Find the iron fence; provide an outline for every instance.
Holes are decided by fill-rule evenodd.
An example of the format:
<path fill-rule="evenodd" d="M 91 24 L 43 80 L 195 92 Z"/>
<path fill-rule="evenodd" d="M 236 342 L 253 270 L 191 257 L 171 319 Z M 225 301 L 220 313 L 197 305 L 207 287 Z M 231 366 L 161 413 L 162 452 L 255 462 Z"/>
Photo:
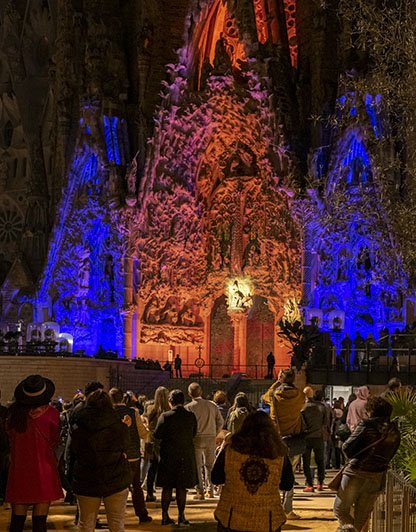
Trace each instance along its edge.
<path fill-rule="evenodd" d="M 386 488 L 377 500 L 372 513 L 370 530 L 373 532 L 416 532 L 416 488 L 411 485 L 403 479 L 400 475 L 393 471 L 388 471 L 387 475 Z"/>

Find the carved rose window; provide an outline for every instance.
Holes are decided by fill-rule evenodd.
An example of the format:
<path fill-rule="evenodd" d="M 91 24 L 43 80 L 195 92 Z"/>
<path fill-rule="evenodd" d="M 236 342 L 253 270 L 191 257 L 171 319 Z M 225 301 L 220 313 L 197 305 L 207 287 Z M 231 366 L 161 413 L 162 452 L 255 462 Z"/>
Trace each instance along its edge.
<path fill-rule="evenodd" d="M 23 227 L 23 217 L 15 207 L 8 202 L 4 203 L 0 207 L 0 243 L 9 244 L 18 240 L 22 231 Z"/>

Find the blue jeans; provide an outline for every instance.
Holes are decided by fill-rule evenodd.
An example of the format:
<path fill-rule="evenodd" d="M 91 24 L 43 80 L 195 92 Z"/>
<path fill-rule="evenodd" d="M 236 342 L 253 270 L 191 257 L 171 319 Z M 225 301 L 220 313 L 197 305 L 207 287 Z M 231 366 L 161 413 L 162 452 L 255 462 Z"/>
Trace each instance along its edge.
<path fill-rule="evenodd" d="M 361 472 L 356 475 L 343 475 L 340 486 L 334 504 L 334 513 L 340 524 L 341 525 L 352 524 L 358 532 L 360 532 L 367 521 L 370 515 L 376 500 L 383 489 L 385 473 L 369 473 L 365 477 L 365 472 Z M 351 516 L 351 508 L 354 507 L 354 517 Z"/>
<path fill-rule="evenodd" d="M 294 491 L 294 487 L 289 491 L 281 491 L 282 499 L 282 504 L 284 512 L 287 514 L 293 511 L 293 503 Z M 301 456 L 301 455 L 297 455 L 289 458 L 291 462 L 294 475 Z"/>

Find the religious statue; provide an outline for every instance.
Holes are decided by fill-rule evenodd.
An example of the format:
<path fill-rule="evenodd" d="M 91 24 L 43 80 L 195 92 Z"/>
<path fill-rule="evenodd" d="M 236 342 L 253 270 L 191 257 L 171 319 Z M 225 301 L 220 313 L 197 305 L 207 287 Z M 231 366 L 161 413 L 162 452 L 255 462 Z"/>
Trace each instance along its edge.
<path fill-rule="evenodd" d="M 338 264 L 337 277 L 337 281 L 344 281 L 348 280 L 348 257 L 347 252 L 344 248 L 342 249 L 341 249 L 338 255 Z"/>
<path fill-rule="evenodd" d="M 111 254 L 107 254 L 105 258 L 104 271 L 104 279 L 107 285 L 110 292 L 110 300 L 113 304 L 114 300 L 114 269 L 113 258 Z"/>
<path fill-rule="evenodd" d="M 145 323 L 154 324 L 159 323 L 161 318 L 160 312 L 160 308 L 158 300 L 156 298 L 152 298 L 146 308 L 144 314 L 144 321 Z"/>
<path fill-rule="evenodd" d="M 186 326 L 194 326 L 196 323 L 196 317 L 191 308 L 187 307 L 183 313 L 182 316 L 182 324 Z"/>
<path fill-rule="evenodd" d="M 127 174 L 127 186 L 128 194 L 131 195 L 135 195 L 136 191 L 137 168 L 137 160 L 138 152 L 135 157 L 132 160 L 129 166 L 129 168 Z"/>
<path fill-rule="evenodd" d="M 221 33 L 220 37 L 217 41 L 215 48 L 214 65 L 214 74 L 220 75 L 224 75 L 230 73 L 232 69 L 232 64 L 231 59 L 228 53 L 226 44 L 226 40 L 223 33 Z"/>
<path fill-rule="evenodd" d="M 78 286 L 81 291 L 88 290 L 89 286 L 90 276 L 90 250 L 85 248 L 82 252 L 79 259 L 78 278 Z"/>
<path fill-rule="evenodd" d="M 245 294 L 239 284 L 239 282 L 236 278 L 233 283 L 229 287 L 228 305 L 231 309 L 238 310 L 242 310 L 249 309 L 252 305 L 252 297 L 250 293 Z"/>

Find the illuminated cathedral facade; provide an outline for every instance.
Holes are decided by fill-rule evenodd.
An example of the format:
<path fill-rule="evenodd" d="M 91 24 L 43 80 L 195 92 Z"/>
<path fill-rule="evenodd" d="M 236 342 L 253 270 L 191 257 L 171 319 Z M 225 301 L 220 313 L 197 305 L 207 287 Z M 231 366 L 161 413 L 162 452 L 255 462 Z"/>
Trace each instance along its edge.
<path fill-rule="evenodd" d="M 164 360 L 179 352 L 184 362 L 192 365 L 199 351 L 215 376 L 241 370 L 253 375 L 254 367 L 264 364 L 270 350 L 283 365 L 288 353 L 279 336 L 278 319 L 302 319 L 332 333 L 335 345 L 344 333 L 378 336 L 384 326 L 391 332 L 413 321 L 414 294 L 409 272 L 403 266 L 386 197 L 399 202 L 399 176 L 383 171 L 397 155 L 393 144 L 387 149 L 391 126 L 382 95 L 358 90 L 348 79 L 363 75 L 349 52 L 349 27 L 343 27 L 335 13 L 336 2 L 319 3 L 288 0 L 65 0 L 33 1 L 28 12 L 10 0 L 1 8 L 0 107 L 0 255 L 2 329 L 51 322 L 74 339 L 74 348 L 92 356 L 99 349 L 110 349 L 127 358 L 143 357 Z"/>

